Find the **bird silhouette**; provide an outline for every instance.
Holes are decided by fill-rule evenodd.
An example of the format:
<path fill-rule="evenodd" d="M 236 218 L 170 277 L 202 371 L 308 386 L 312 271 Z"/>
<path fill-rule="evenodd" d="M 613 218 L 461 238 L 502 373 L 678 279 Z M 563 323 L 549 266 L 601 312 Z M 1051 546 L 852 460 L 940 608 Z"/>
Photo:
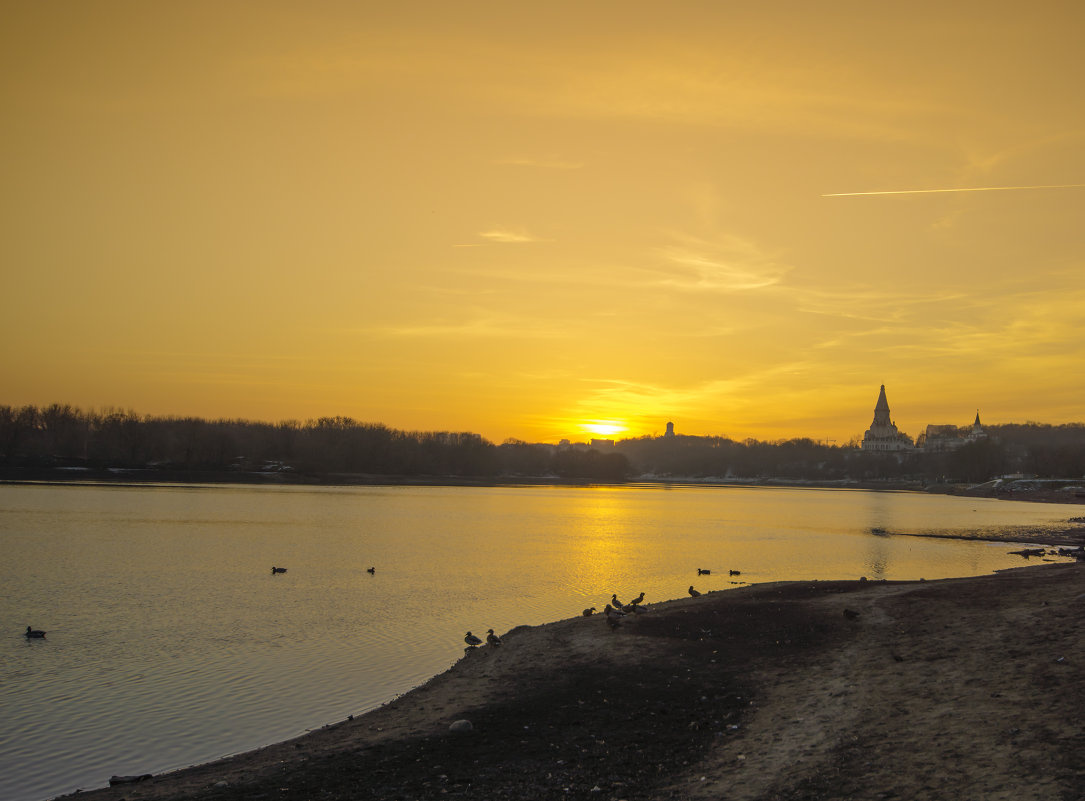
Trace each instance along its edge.
<path fill-rule="evenodd" d="M 495 634 L 492 628 L 487 631 L 488 633 L 486 639 L 487 643 L 491 646 L 500 646 L 502 643 L 500 637 Z"/>
<path fill-rule="evenodd" d="M 28 625 L 25 633 L 25 637 L 31 639 L 45 639 L 45 631 L 32 629 L 32 627 Z"/>
<path fill-rule="evenodd" d="M 468 631 L 464 639 L 465 643 L 471 648 L 474 648 L 482 644 L 482 640 L 476 636 L 471 633 L 473 632 Z"/>
<path fill-rule="evenodd" d="M 372 567 L 367 568 L 367 572 L 372 575 L 373 574 L 375 574 L 375 567 L 371 566 Z"/>
<path fill-rule="evenodd" d="M 702 594 L 699 591 L 695 590 L 691 584 L 687 591 L 691 597 L 698 597 Z"/>
<path fill-rule="evenodd" d="M 734 576 L 736 576 L 741 575 L 741 571 L 737 570 L 729 570 L 729 575 Z"/>
<path fill-rule="evenodd" d="M 710 575 L 711 573 L 711 569 L 704 569 L 698 568 L 697 570 L 697 574 L 700 575 Z"/>
<path fill-rule="evenodd" d="M 595 607 L 591 607 L 583 610 L 582 615 L 586 617 L 590 616 L 595 613 L 596 609 Z"/>
<path fill-rule="evenodd" d="M 287 572 L 287 568 L 281 567 L 272 566 L 271 571 L 272 574 L 276 574 L 283 573 Z"/>

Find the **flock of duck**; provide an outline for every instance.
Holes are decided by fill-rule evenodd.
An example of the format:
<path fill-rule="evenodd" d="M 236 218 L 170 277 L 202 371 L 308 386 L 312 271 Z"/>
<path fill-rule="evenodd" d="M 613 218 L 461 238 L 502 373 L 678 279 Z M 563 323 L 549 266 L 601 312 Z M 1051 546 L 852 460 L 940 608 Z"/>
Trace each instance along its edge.
<path fill-rule="evenodd" d="M 625 616 L 645 613 L 648 609 L 642 605 L 646 593 L 642 592 L 628 604 L 623 604 L 613 592 L 610 602 L 605 605 L 603 614 L 611 628 L 616 628 L 620 623 L 620 618 Z M 468 650 L 474 649 L 483 644 L 483 640 L 468 630 L 464 638 Z M 28 639 L 45 639 L 46 631 L 33 629 L 29 624 L 24 635 Z M 491 627 L 484 642 L 492 647 L 500 646 L 502 642 Z M 287 573 L 287 568 L 272 565 L 271 575 Z M 583 610 L 582 615 L 588 617 L 596 613 L 596 607 L 591 607 Z M 692 597 L 698 597 L 702 594 L 690 585 L 687 593 Z M 697 575 L 711 575 L 711 569 L 697 568 Z M 737 570 L 729 570 L 729 575 L 736 576 L 742 574 Z M 375 575 L 375 567 L 371 566 L 365 572 Z"/>
<path fill-rule="evenodd" d="M 281 574 L 287 572 L 287 568 L 283 567 L 275 566 L 271 566 L 271 574 Z M 367 567 L 366 572 L 372 575 L 376 574 L 375 573 L 375 568 L 376 567 L 372 566 L 368 568 Z"/>
<path fill-rule="evenodd" d="M 622 603 L 617 597 L 616 593 L 612 593 L 611 601 L 605 605 L 603 615 L 608 625 L 613 629 L 618 627 L 621 623 L 621 618 L 631 615 L 645 614 L 648 610 L 647 606 L 643 604 L 645 594 L 642 590 L 639 595 L 628 603 Z M 483 640 L 476 636 L 471 631 L 467 631 L 463 641 L 468 645 L 466 651 L 472 650 L 483 644 Z M 493 629 L 489 629 L 486 639 L 486 643 L 491 646 L 501 646 L 501 639 L 495 634 Z M 590 617 L 596 614 L 597 608 L 593 606 L 582 610 L 582 617 Z M 702 593 L 690 585 L 687 591 L 691 597 L 699 597 Z M 697 575 L 711 575 L 711 569 L 697 568 Z M 730 576 L 740 576 L 742 571 L 734 570 L 728 570 Z"/>

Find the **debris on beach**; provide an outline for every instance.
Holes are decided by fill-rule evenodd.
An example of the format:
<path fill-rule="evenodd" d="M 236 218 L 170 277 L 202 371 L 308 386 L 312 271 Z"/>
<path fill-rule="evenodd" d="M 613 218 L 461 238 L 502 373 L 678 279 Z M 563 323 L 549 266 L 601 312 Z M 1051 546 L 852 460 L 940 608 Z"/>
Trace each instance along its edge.
<path fill-rule="evenodd" d="M 1046 552 L 1044 548 L 1028 548 L 1024 549 L 1008 552 L 1013 555 L 1019 555 L 1027 559 L 1028 558 L 1034 556 L 1043 556 Z"/>

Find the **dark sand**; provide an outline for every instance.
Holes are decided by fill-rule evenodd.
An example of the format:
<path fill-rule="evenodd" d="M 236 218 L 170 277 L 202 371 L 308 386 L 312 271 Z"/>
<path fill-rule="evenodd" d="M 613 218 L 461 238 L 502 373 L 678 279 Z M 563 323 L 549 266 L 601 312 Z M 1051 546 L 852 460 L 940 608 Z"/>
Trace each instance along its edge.
<path fill-rule="evenodd" d="M 1073 799 L 1085 799 L 1085 564 L 1043 564 L 985 577 L 925 582 L 801 582 L 759 585 L 664 603 L 611 629 L 601 617 L 579 617 L 507 633 L 503 647 L 480 647 L 428 683 L 371 713 L 277 745 L 132 784 L 80 793 L 79 801 L 187 799 L 335 801 L 339 799 L 954 799 Z M 451 722 L 471 720 L 471 733 L 451 733 Z"/>

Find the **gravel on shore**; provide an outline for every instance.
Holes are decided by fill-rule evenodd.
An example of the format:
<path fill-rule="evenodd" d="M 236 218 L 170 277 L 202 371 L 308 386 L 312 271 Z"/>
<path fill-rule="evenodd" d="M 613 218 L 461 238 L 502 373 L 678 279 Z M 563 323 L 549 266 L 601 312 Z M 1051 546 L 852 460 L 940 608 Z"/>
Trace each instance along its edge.
<path fill-rule="evenodd" d="M 1085 648 L 1085 563 L 1039 565 L 982 577 L 924 582 L 819 581 L 756 585 L 653 605 L 646 614 L 625 616 L 614 629 L 598 614 L 504 633 L 502 646 L 471 649 L 451 669 L 377 710 L 293 740 L 200 766 L 77 795 L 80 801 L 345 801 L 349 799 L 710 799 L 794 801 L 801 799 L 1085 799 Z"/>

